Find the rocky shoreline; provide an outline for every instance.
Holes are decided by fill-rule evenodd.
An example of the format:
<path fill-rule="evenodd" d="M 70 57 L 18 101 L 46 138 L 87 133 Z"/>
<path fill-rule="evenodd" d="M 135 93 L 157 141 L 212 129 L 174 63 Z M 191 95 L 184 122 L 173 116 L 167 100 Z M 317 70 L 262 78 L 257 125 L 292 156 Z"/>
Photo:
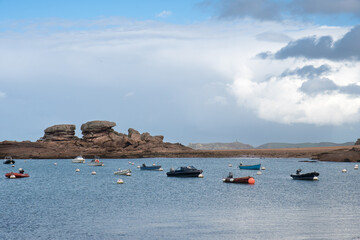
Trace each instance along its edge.
<path fill-rule="evenodd" d="M 13 141 L 6 141 L 0 142 L 0 158 L 7 156 L 11 156 L 16 159 L 64 159 L 73 158 L 79 155 L 89 158 L 96 156 L 103 158 L 193 158 L 222 158 L 245 157 L 253 157 L 260 158 L 264 157 L 273 158 L 308 158 L 323 161 L 352 162 L 360 162 L 360 145 L 347 146 L 309 148 L 263 149 L 220 150 L 194 150 L 179 143 L 173 143 L 163 142 L 164 136 L 152 136 L 147 132 L 140 134 L 136 129 L 128 128 L 128 134 L 118 133 L 113 128 L 117 123 L 106 121 L 92 121 L 82 124 L 81 127 L 83 138 L 75 137 L 75 132 L 76 126 L 71 124 L 54 125 L 44 130 L 44 136 L 35 142 L 25 141 L 21 142 Z"/>

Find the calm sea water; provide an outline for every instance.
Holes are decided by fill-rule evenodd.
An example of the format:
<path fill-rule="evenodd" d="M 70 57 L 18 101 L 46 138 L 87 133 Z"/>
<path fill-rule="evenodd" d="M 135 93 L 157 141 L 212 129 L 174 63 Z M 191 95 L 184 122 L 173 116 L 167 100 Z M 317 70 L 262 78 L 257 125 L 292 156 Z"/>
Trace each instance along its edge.
<path fill-rule="evenodd" d="M 1 198 L 0 239 L 360 239 L 359 219 L 360 215 L 360 170 L 354 170 L 354 163 L 336 163 L 324 162 L 310 163 L 298 162 L 302 159 L 200 159 L 132 159 L 135 165 L 128 164 L 129 160 L 117 159 L 103 159 L 105 166 L 95 167 L 73 163 L 69 160 L 16 160 L 15 168 L 4 164 L 0 164 L 2 174 L 0 178 Z M 167 178 L 166 173 L 170 167 L 175 167 L 193 165 L 204 170 L 204 178 Z M 255 185 L 225 184 L 221 179 L 227 175 L 230 170 L 237 177 L 252 175 L 255 179 Z M 320 172 L 319 181 L 293 181 L 289 175 L 299 168 L 303 168 L 303 172 L 316 171 Z M 256 175 L 257 171 L 241 170 L 236 166 L 241 162 L 248 164 L 262 163 L 265 168 L 262 175 Z M 31 177 L 24 179 L 6 179 L 3 174 L 12 170 L 17 171 L 21 166 Z M 161 164 L 165 171 L 141 171 L 135 167 L 143 163 L 150 164 L 154 163 Z M 131 176 L 117 176 L 112 173 L 118 169 L 130 168 L 133 172 Z M 116 184 L 118 178 L 124 179 L 124 184 Z M 349 171 L 346 174 L 340 171 L 345 168 Z M 93 170 L 97 171 L 97 175 L 90 175 Z M 227 167 L 230 162 L 234 167 Z M 77 167 L 81 172 L 74 172 Z"/>

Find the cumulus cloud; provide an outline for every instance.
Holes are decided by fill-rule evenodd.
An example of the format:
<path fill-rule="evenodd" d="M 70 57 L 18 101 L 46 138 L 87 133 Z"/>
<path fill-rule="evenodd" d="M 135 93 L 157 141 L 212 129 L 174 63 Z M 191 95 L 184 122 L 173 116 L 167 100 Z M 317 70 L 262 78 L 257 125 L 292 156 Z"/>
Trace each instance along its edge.
<path fill-rule="evenodd" d="M 292 57 L 302 57 L 310 59 L 327 59 L 336 61 L 347 60 L 353 60 L 360 61 L 360 24 L 354 27 L 340 39 L 335 42 L 331 36 L 323 36 L 318 38 L 314 36 L 310 37 L 302 38 L 291 42 L 286 46 L 281 49 L 274 54 L 275 59 L 284 59 Z M 263 53 L 257 56 L 265 58 L 270 55 L 266 53 Z"/>

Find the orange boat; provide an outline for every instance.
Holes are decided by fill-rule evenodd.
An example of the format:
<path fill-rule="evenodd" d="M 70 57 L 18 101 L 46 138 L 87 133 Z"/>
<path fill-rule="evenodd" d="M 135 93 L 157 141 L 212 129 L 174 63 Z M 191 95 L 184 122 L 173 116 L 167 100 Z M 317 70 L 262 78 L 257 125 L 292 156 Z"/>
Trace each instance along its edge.
<path fill-rule="evenodd" d="M 29 177 L 29 174 L 22 173 L 18 173 L 10 172 L 11 173 L 7 173 L 6 172 L 5 177 L 10 178 L 22 178 Z M 15 177 L 12 177 L 13 176 Z"/>
<path fill-rule="evenodd" d="M 230 172 L 228 177 L 224 178 L 223 181 L 223 182 L 228 183 L 237 183 L 250 184 L 254 184 L 255 182 L 254 178 L 250 176 L 237 178 L 234 178 L 232 173 Z"/>

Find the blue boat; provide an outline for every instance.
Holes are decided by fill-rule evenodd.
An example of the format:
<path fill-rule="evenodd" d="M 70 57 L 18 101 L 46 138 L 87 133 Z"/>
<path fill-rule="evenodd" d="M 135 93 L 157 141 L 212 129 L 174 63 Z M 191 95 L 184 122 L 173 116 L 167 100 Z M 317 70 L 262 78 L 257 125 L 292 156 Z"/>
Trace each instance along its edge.
<path fill-rule="evenodd" d="M 243 165 L 241 162 L 239 166 L 240 169 L 253 170 L 260 170 L 261 164 L 251 165 Z"/>
<path fill-rule="evenodd" d="M 162 171 L 163 169 L 162 170 L 161 165 L 156 165 L 146 166 L 145 164 L 141 164 L 143 165 L 139 168 L 142 170 L 153 170 Z"/>

